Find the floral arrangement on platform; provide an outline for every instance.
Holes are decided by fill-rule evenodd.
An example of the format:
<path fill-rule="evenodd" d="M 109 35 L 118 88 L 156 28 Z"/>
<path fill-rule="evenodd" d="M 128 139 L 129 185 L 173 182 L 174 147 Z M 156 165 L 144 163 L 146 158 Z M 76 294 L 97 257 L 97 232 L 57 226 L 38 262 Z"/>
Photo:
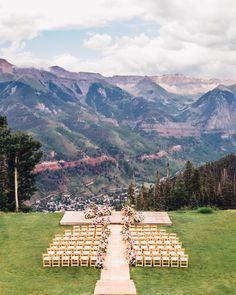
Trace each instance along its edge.
<path fill-rule="evenodd" d="M 110 208 L 108 205 L 100 206 L 93 204 L 91 204 L 84 212 L 86 220 L 87 219 L 91 219 L 97 217 L 108 216 L 112 214 L 111 206 Z"/>
<path fill-rule="evenodd" d="M 144 220 L 144 216 L 142 212 L 136 212 L 134 215 L 134 222 L 138 222 L 136 223 L 141 222 Z"/>
<path fill-rule="evenodd" d="M 143 221 L 144 220 L 144 216 L 142 212 L 138 212 L 133 208 L 127 205 L 124 205 L 122 209 L 123 215 L 125 216 L 122 220 L 123 225 L 127 225 L 132 224 Z"/>

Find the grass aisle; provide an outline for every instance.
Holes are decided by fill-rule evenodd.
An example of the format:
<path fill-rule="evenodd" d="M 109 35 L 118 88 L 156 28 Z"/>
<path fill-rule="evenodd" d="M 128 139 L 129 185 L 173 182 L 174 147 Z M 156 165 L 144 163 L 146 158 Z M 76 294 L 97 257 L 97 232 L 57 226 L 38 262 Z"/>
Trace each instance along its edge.
<path fill-rule="evenodd" d="M 59 226 L 59 222 L 63 214 L 46 214 L 40 213 L 18 214 L 10 213 L 8 214 L 0 213 L 0 295 L 38 295 L 45 294 L 52 295 L 56 294 L 71 295 L 89 295 L 93 294 L 95 284 L 100 275 L 100 271 L 92 268 L 54 268 L 46 269 L 42 267 L 42 256 L 55 234 L 63 231 L 65 227 Z"/>
<path fill-rule="evenodd" d="M 183 245 L 189 255 L 190 264 L 188 269 L 165 269 L 131 268 L 131 276 L 135 283 L 139 295 L 156 295 L 160 294 L 167 295 L 211 295 L 236 294 L 236 236 L 235 232 L 236 226 L 236 210 L 230 210 L 226 211 L 218 211 L 213 214 L 206 215 L 188 211 L 184 213 L 172 212 L 170 215 L 172 219 L 174 226 L 170 227 L 168 231 L 177 233 L 183 243 Z"/>

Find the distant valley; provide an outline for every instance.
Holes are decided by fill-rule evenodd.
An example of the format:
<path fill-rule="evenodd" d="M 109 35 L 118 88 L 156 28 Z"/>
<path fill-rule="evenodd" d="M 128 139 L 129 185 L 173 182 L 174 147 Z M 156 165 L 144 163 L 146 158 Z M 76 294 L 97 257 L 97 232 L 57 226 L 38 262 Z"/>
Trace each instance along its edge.
<path fill-rule="evenodd" d="M 36 169 L 39 174 L 40 196 L 45 196 L 51 193 L 68 193 L 76 195 L 87 195 L 115 190 L 125 186 L 134 178 L 139 182 L 152 182 L 157 168 L 164 177 L 166 161 L 170 162 L 171 170 L 173 175 L 182 168 L 187 159 L 192 160 L 194 164 L 199 165 L 206 161 L 214 160 L 228 153 L 236 151 L 236 81 L 232 80 L 208 79 L 201 79 L 184 76 L 180 74 L 157 76 L 121 76 L 105 77 L 98 73 L 70 72 L 56 65 L 46 70 L 31 68 L 19 68 L 0 58 L 0 113 L 6 115 L 12 130 L 21 130 L 29 132 L 41 141 L 43 145 L 44 155 L 42 162 Z"/>

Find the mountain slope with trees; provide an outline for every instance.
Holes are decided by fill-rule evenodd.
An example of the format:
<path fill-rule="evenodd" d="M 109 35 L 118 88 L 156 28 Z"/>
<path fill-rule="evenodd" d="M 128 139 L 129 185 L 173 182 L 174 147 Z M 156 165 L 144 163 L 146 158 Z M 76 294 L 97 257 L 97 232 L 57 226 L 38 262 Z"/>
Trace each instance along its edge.
<path fill-rule="evenodd" d="M 76 170 L 64 173 L 57 183 L 65 183 L 57 188 L 63 193 L 75 193 L 79 194 L 102 193 L 128 184 L 134 176 L 141 183 L 146 181 L 150 182 L 156 170 L 160 170 L 160 177 L 165 176 L 165 163 L 170 161 L 173 175 L 184 166 L 185 161 L 189 159 L 196 165 L 200 165 L 207 161 L 213 161 L 229 153 L 236 151 L 235 112 L 235 86 L 226 86 L 233 81 L 219 80 L 207 80 L 171 75 L 166 75 L 162 77 L 122 76 L 106 77 L 97 73 L 71 72 L 56 66 L 46 70 L 31 68 L 18 68 L 4 60 L 0 60 L 0 114 L 6 116 L 13 131 L 25 131 L 39 140 L 42 144 L 43 156 L 41 162 L 49 162 L 48 167 L 55 162 L 72 162 L 88 158 L 97 158 L 103 156 L 115 158 L 117 166 L 107 170 L 98 169 L 101 177 L 87 169 L 82 177 L 78 177 Z M 207 93 L 198 93 L 195 89 L 204 89 L 211 91 Z M 86 182 L 95 183 L 90 187 L 91 191 L 84 186 Z M 226 83 L 227 85 L 211 90 L 220 83 Z M 59 178 L 53 171 L 51 171 L 52 178 Z M 46 188 L 42 196 L 50 192 Z M 190 88 L 194 90 L 190 96 L 189 92 Z M 182 93 L 186 86 L 186 94 Z M 170 88 L 177 92 L 170 92 Z M 166 91 L 165 86 L 170 86 Z M 109 178 L 106 177 L 109 170 Z M 211 104 L 212 99 L 215 103 Z"/>
<path fill-rule="evenodd" d="M 135 195 L 130 193 L 135 191 L 135 187 L 133 181 L 130 185 L 128 190 L 129 200 L 131 204 L 135 206 L 139 210 L 177 210 L 181 208 L 187 207 L 192 209 L 200 207 L 215 207 L 223 209 L 231 209 L 236 208 L 236 154 L 230 154 L 217 161 L 206 164 L 197 168 L 189 161 L 186 162 L 184 170 L 175 177 L 171 179 L 169 173 L 161 181 L 159 173 L 157 171 L 155 183 L 148 190 L 143 184 Z M 169 168 L 167 165 L 167 172 Z"/>

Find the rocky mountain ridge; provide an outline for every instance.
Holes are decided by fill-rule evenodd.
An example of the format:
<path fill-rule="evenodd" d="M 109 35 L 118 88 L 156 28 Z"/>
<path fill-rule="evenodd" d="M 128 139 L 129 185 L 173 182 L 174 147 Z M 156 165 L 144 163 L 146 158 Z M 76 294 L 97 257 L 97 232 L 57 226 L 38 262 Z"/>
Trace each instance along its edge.
<path fill-rule="evenodd" d="M 180 169 L 186 159 L 190 159 L 199 164 L 207 160 L 212 160 L 229 152 L 235 152 L 236 132 L 236 86 L 226 84 L 234 81 L 212 79 L 208 80 L 186 77 L 182 75 L 149 76 L 121 76 L 105 77 L 97 73 L 71 72 L 57 66 L 44 70 L 32 68 L 18 68 L 3 60 L 0 60 L 0 114 L 6 115 L 12 128 L 30 132 L 43 143 L 44 155 L 43 161 L 59 161 L 71 163 L 88 158 L 95 159 L 104 156 L 114 158 L 118 165 L 108 166 L 104 163 L 96 172 L 97 190 L 113 187 L 125 186 L 133 176 L 140 181 L 146 181 L 153 177 L 157 168 L 164 171 L 166 160 L 171 162 L 173 171 Z M 88 170 L 90 181 L 96 169 L 84 168 L 82 164 L 78 171 L 83 170 L 81 178 L 86 178 L 86 169 Z M 63 172 L 79 187 L 80 178 L 76 179 L 76 169 L 72 172 Z M 170 151 L 173 146 L 182 146 L 178 152 L 168 152 L 164 155 L 162 151 Z M 199 90 L 207 89 L 208 91 L 196 96 Z"/>

